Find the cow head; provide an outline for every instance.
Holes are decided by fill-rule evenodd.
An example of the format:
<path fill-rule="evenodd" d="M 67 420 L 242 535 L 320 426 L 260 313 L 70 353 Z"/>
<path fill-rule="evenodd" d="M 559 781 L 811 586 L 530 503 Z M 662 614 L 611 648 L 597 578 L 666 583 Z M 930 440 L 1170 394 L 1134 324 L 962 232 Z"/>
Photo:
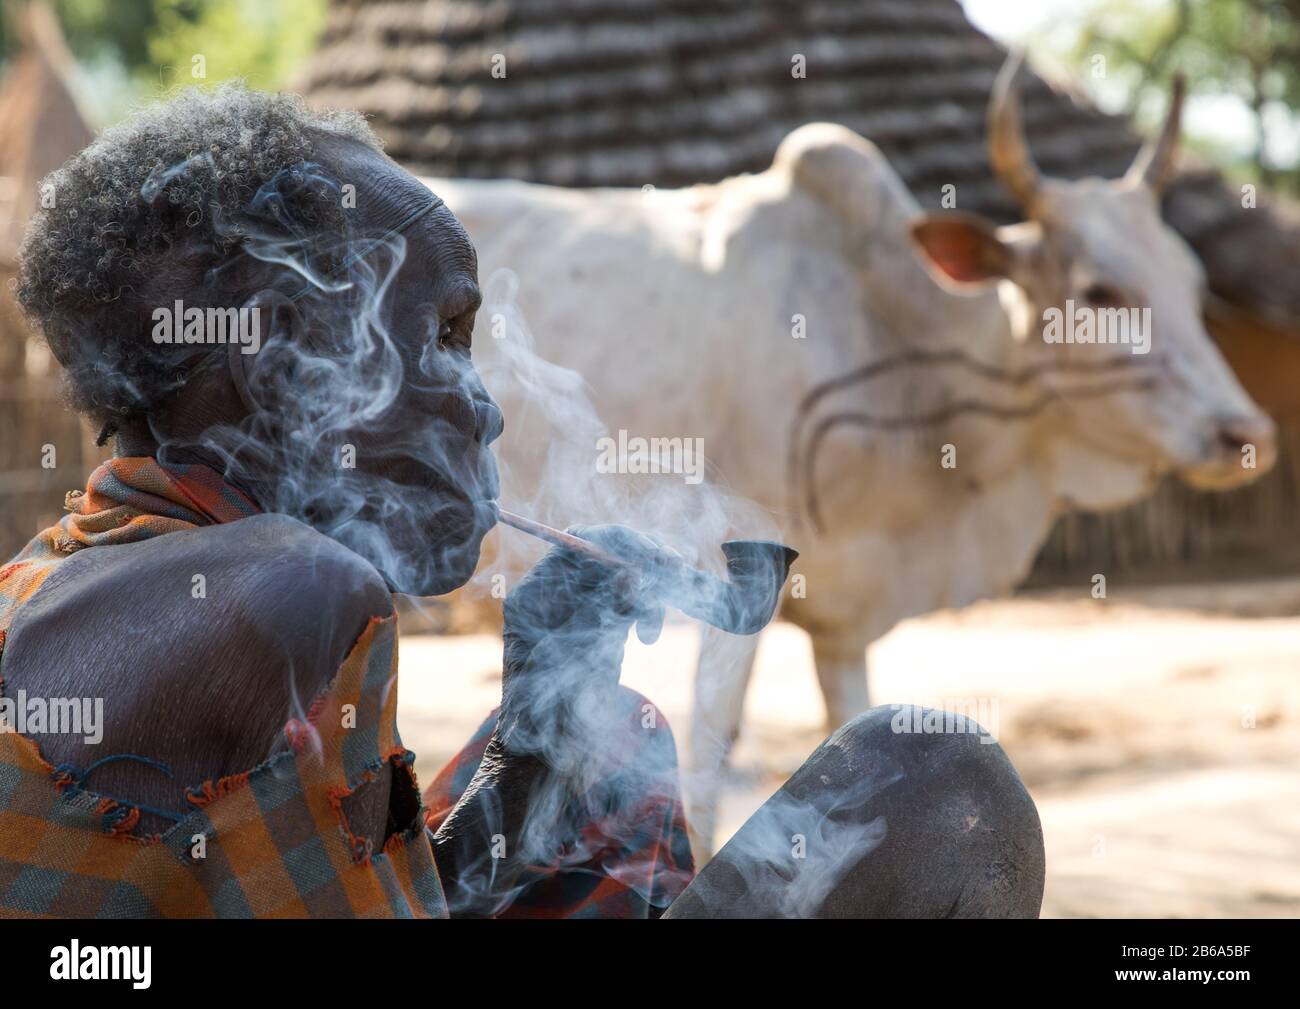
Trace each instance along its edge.
<path fill-rule="evenodd" d="M 1238 485 L 1269 469 L 1276 456 L 1276 428 L 1241 387 L 1202 325 L 1200 306 L 1204 273 L 1192 251 L 1160 218 L 1159 192 L 1170 171 L 1178 136 L 1183 87 L 1177 80 L 1163 129 L 1140 153 L 1124 179 L 1064 181 L 1042 177 L 1034 165 L 1021 129 L 1019 96 L 1015 81 L 1021 62 L 1013 56 L 1000 72 L 990 101 L 988 143 L 993 170 L 1026 212 L 1025 222 L 1000 228 L 976 214 L 924 214 L 912 224 L 911 233 L 934 277 L 950 289 L 969 293 L 995 283 L 1027 356 L 1042 365 L 1041 379 L 1068 404 L 1074 436 L 1104 453 L 1161 471 L 1172 469 L 1194 487 L 1223 488 Z M 1097 381 L 1081 381 L 1088 374 L 1109 376 L 1106 395 L 1097 396 Z M 1245 448 L 1252 445 L 1255 468 L 1242 465 L 1251 455 Z"/>

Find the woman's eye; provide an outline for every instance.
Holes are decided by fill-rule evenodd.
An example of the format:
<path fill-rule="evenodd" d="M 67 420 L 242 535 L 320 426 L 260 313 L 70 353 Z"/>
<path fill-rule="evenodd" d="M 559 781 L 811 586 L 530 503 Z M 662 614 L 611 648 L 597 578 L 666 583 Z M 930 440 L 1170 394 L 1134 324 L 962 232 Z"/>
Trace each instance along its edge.
<path fill-rule="evenodd" d="M 468 352 L 472 341 L 472 333 L 474 321 L 474 314 L 470 312 L 453 317 L 439 320 L 435 336 L 435 345 L 440 350 L 454 350 Z"/>
<path fill-rule="evenodd" d="M 1105 284 L 1094 283 L 1087 286 L 1083 292 L 1084 299 L 1091 304 L 1101 306 L 1113 307 L 1122 306 L 1124 302 L 1122 294 L 1115 288 Z"/>

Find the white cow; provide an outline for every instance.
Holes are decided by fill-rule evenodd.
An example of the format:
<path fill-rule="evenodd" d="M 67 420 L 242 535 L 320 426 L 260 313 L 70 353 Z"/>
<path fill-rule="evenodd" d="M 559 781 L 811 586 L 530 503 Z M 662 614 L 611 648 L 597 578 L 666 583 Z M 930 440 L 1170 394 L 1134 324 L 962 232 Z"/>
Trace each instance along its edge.
<path fill-rule="evenodd" d="M 868 706 L 865 647 L 904 618 L 1005 593 L 1024 577 L 1055 518 L 1068 508 L 1109 509 L 1138 500 L 1168 471 L 1202 488 L 1231 488 L 1268 469 L 1275 456 L 1275 427 L 1242 389 L 1203 328 L 1199 308 L 1203 272 L 1191 251 L 1160 219 L 1156 195 L 1177 143 L 1181 85 L 1162 131 L 1123 180 L 1039 178 L 1021 135 L 1014 61 L 1000 74 L 990 106 L 990 151 L 996 172 L 1025 208 L 1026 222 L 1002 228 L 965 213 L 923 214 L 878 149 L 848 129 L 822 123 L 788 135 L 766 171 L 677 191 L 567 190 L 521 183 L 426 180 L 457 214 L 477 246 L 484 279 L 505 268 L 518 278 L 517 305 L 536 337 L 538 353 L 584 376 L 604 423 L 635 436 L 702 437 L 712 482 L 759 503 L 802 554 L 784 615 L 809 632 L 830 724 L 839 724 Z M 715 780 L 738 729 L 753 649 L 727 675 L 700 664 L 687 779 L 697 843 L 712 838 Z M 509 420 L 500 448 L 506 474 L 505 499 L 535 499 L 548 434 L 517 388 L 494 387 L 493 295 L 490 285 L 474 349 Z M 1052 306 L 1101 321 L 1109 308 L 1149 308 L 1149 330 L 1112 332 L 1127 343 L 1048 342 L 1044 319 Z"/>

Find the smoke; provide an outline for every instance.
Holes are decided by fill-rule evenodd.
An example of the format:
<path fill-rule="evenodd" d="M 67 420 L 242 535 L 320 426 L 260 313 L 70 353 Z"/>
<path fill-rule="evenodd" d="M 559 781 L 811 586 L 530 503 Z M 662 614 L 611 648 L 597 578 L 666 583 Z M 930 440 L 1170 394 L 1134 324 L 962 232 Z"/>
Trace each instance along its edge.
<path fill-rule="evenodd" d="M 690 474 L 610 472 L 601 447 L 618 438 L 594 407 L 589 382 L 600 382 L 601 375 L 584 376 L 545 359 L 517 301 L 519 281 L 511 271 L 500 268 L 484 281 L 484 301 L 479 313 L 475 339 L 476 361 L 486 387 L 502 406 L 508 422 L 497 452 L 502 482 L 502 506 L 557 527 L 617 523 L 655 537 L 694 566 L 719 574 L 724 567 L 719 545 L 728 538 L 780 539 L 778 527 L 766 510 L 728 490 L 708 456 L 712 446 L 703 440 L 705 479 L 696 483 Z M 507 583 L 536 557 L 540 548 L 527 538 L 504 529 L 497 539 L 498 559 L 480 572 L 477 584 L 486 585 L 497 572 L 507 575 Z M 695 431 L 632 431 L 641 438 L 695 440 Z M 575 338 L 570 334 L 543 334 L 551 340 Z M 635 371 L 638 362 L 629 359 L 624 366 Z M 599 336 L 617 342 L 617 332 Z M 648 401 L 658 394 L 647 390 Z"/>
<path fill-rule="evenodd" d="M 869 816 L 870 802 L 885 788 L 903 779 L 902 770 L 875 768 L 860 778 L 836 777 L 809 797 L 798 797 L 784 789 L 778 790 L 748 821 L 719 854 L 720 866 L 697 882 L 690 897 L 714 913 L 726 914 L 729 907 L 741 904 L 752 913 L 771 917 L 814 918 L 846 876 L 887 838 L 889 827 L 885 815 Z"/>
<path fill-rule="evenodd" d="M 587 567 L 549 573 L 550 585 L 538 598 L 556 600 L 552 606 L 513 607 L 507 615 L 507 662 L 514 642 L 524 638 L 532 717 L 515 729 L 515 742 L 563 773 L 533 795 L 522 840 L 528 865 L 561 848 L 565 871 L 615 873 L 653 906 L 664 907 L 672 896 L 667 883 L 634 857 L 630 868 L 599 856 L 611 847 L 624 852 L 663 829 L 665 811 L 679 800 L 682 778 L 672 737 L 643 710 L 627 711 L 637 695 L 588 682 L 620 667 L 628 616 L 616 578 L 595 585 Z M 779 539 L 777 526 L 766 510 L 726 489 L 704 443 L 706 480 L 695 482 L 647 466 L 614 473 L 601 454 L 613 434 L 595 407 L 586 379 L 544 358 L 517 299 L 519 284 L 511 270 L 499 270 L 486 279 L 475 339 L 477 363 L 485 385 L 505 410 L 506 428 L 497 450 L 502 482 L 502 507 L 556 526 L 621 525 L 652 538 L 694 567 L 725 578 L 722 543 L 730 538 Z M 495 552 L 474 580 L 479 592 L 504 585 L 519 592 L 530 588 L 520 580 L 547 547 L 520 532 L 503 527 L 495 537 Z M 730 678 L 745 674 L 751 643 L 733 635 L 712 634 L 716 646 L 707 659 L 714 675 Z M 591 616 L 606 612 L 625 622 L 604 642 L 586 620 L 553 611 L 578 598 Z M 496 867 L 485 857 L 460 879 L 475 902 L 495 884 Z M 673 602 L 687 611 L 709 608 L 707 583 L 674 582 Z M 695 431 L 632 431 L 644 439 L 692 439 Z M 705 773 L 714 779 L 723 772 L 719 766 Z M 645 809 L 658 811 L 648 826 Z M 556 332 L 543 339 L 573 338 Z M 628 803 L 643 814 L 628 816 Z M 600 825 L 592 842 L 593 819 Z"/>
<path fill-rule="evenodd" d="M 604 475 L 591 461 L 605 429 L 578 376 L 539 357 L 515 300 L 515 277 L 505 271 L 490 278 L 479 331 L 497 326 L 497 344 L 484 380 L 506 405 L 509 420 L 525 417 L 518 440 L 506 450 L 502 476 L 508 505 L 562 526 L 565 517 L 593 515 L 653 532 L 705 566 L 727 536 L 773 536 L 772 518 L 710 481 L 697 488 L 670 478 L 651 479 Z M 641 821 L 609 814 L 618 802 L 640 800 L 660 810 L 659 829 L 683 782 L 671 744 L 647 757 L 619 701 L 604 691 L 577 689 L 573 675 L 594 677 L 622 663 L 623 639 L 614 640 L 603 655 L 581 621 L 563 623 L 561 633 L 547 632 L 557 622 L 539 617 L 533 627 L 517 625 L 508 620 L 507 662 L 513 636 L 533 637 L 539 642 L 527 654 L 529 673 L 539 684 L 532 697 L 543 728 L 527 725 L 524 747 L 565 773 L 533 793 L 527 828 L 521 835 L 529 862 L 544 853 L 562 851 L 558 865 L 568 871 L 614 873 L 655 907 L 666 907 L 674 895 L 638 861 L 621 873 L 599 858 L 603 845 L 590 843 L 589 829 L 594 817 L 604 828 L 597 834 L 603 843 L 611 832 L 628 848 L 631 839 L 656 835 Z M 905 777 L 902 767 L 885 753 L 864 764 L 851 731 L 840 730 L 802 772 L 799 790 L 781 789 L 732 838 L 710 871 L 694 883 L 683 908 L 723 915 L 730 911 L 805 918 L 820 913 L 834 893 L 886 839 L 891 828 L 878 798 Z M 709 632 L 712 686 L 742 677 L 752 656 L 750 639 Z M 616 609 L 617 599 L 595 596 L 574 572 L 573 582 L 553 585 L 547 599 L 585 598 L 595 610 Z M 695 761 L 699 774 L 685 785 L 716 795 L 724 772 L 721 759 Z M 468 874 L 473 900 L 492 891 L 496 865 L 480 858 Z M 725 741 L 697 733 L 692 744 L 721 752 Z M 716 700 L 706 682 L 697 697 L 696 724 L 706 716 L 697 706 Z M 495 569 L 517 560 L 514 544 L 508 543 Z M 523 883 L 497 895 L 499 908 L 517 897 Z M 523 551 L 532 545 L 518 536 Z"/>
<path fill-rule="evenodd" d="M 218 241 L 238 246 L 243 255 L 223 257 L 186 300 L 209 303 L 249 298 L 259 310 L 264 346 L 245 363 L 230 361 L 232 371 L 242 371 L 248 416 L 240 423 L 209 426 L 198 445 L 219 460 L 229 478 L 250 490 L 264 509 L 301 519 L 370 561 L 394 591 L 443 592 L 467 575 L 477 550 L 477 537 L 465 535 L 478 519 L 475 506 L 494 493 L 494 480 L 472 439 L 474 398 L 481 393 L 466 355 L 440 349 L 436 335 L 441 321 L 432 316 L 421 323 L 417 339 L 395 333 L 391 292 L 406 255 L 407 239 L 396 230 L 376 236 L 352 228 L 321 228 L 314 207 L 343 205 L 342 183 L 323 166 L 307 162 L 280 171 L 256 191 L 236 215 L 224 215 L 215 202 L 209 207 Z M 177 173 L 213 169 L 202 155 L 150 177 L 141 189 L 142 198 L 155 200 Z M 164 458 L 192 447 L 171 441 L 154 425 Z M 226 366 L 225 354 L 207 349 L 206 368 Z"/>
<path fill-rule="evenodd" d="M 326 167 L 308 162 L 283 170 L 261 186 L 235 215 L 210 206 L 217 237 L 244 255 L 219 258 L 189 300 L 219 305 L 236 293 L 260 307 L 263 340 L 256 356 L 207 352 L 205 367 L 238 367 L 249 415 L 239 423 L 209 426 L 197 446 L 268 510 L 299 519 L 369 560 L 393 590 L 432 595 L 462 583 L 472 572 L 483 523 L 481 504 L 497 494 L 496 477 L 474 418 L 489 402 L 468 354 L 442 348 L 436 314 L 420 321 L 393 316 L 409 242 L 399 228 L 377 235 L 352 228 L 321 228 L 315 206 L 342 204 L 342 184 Z M 509 883 L 502 879 L 502 855 L 532 867 L 617 876 L 654 906 L 664 907 L 675 891 L 642 855 L 680 794 L 673 737 L 637 696 L 615 685 L 629 618 L 655 626 L 654 603 L 630 615 L 627 583 L 603 574 L 593 580 L 590 565 L 553 591 L 553 600 L 575 608 L 562 625 L 515 626 L 515 636 L 538 643 L 528 654 L 531 722 L 555 731 L 536 732 L 529 745 L 554 769 L 527 798 L 521 830 L 510 830 L 511 813 L 498 796 L 483 794 L 476 852 L 445 885 L 455 907 L 508 903 L 537 876 L 531 869 Z M 502 505 L 553 525 L 621 525 L 653 538 L 693 566 L 724 575 L 720 544 L 728 538 L 777 539 L 775 523 L 761 508 L 728 492 L 705 457 L 703 482 L 691 483 L 671 474 L 612 473 L 598 464 L 600 440 L 610 435 L 579 376 L 540 357 L 516 300 L 514 276 L 503 272 L 488 279 L 477 333 L 486 383 L 505 405 L 508 432 L 519 432 L 502 465 Z M 481 587 L 500 573 L 514 589 L 542 549 L 524 535 L 503 529 L 495 538 L 496 556 L 475 578 Z M 152 176 L 141 189 L 142 199 L 158 200 L 178 176 L 214 168 L 202 154 Z M 704 584 L 678 579 L 674 601 L 690 610 L 707 605 Z M 193 450 L 155 430 L 162 460 Z M 648 432 L 639 435 L 690 438 L 694 432 Z M 499 841 L 508 834 L 518 850 L 502 854 Z"/>
<path fill-rule="evenodd" d="M 306 161 L 275 173 L 232 212 L 212 197 L 206 206 L 213 242 L 193 258 L 210 264 L 187 289 L 174 291 L 187 305 L 238 308 L 250 303 L 259 309 L 262 346 L 254 356 L 214 346 L 148 347 L 144 353 L 186 355 L 186 371 L 177 373 L 176 385 L 203 383 L 205 373 L 227 369 L 240 376 L 248 415 L 237 424 L 210 424 L 196 440 L 176 437 L 166 419 L 148 418 L 161 461 L 212 463 L 267 511 L 297 518 L 369 561 L 393 591 L 445 592 L 471 573 L 485 520 L 481 503 L 496 493 L 490 459 L 472 435 L 481 391 L 466 353 L 439 348 L 439 318 L 394 320 L 394 283 L 406 259 L 408 242 L 398 228 L 383 233 L 355 223 L 359 215 L 342 211 L 345 193 L 341 179 L 323 165 Z M 153 173 L 139 189 L 146 204 L 169 200 L 169 187 L 185 187 L 191 174 L 220 177 L 211 155 L 204 153 Z M 290 669 L 287 675 L 293 715 L 306 723 L 311 696 L 302 696 L 298 681 L 319 682 L 322 669 Z M 333 640 L 328 628 L 319 627 L 319 641 Z M 339 657 L 320 655 L 327 667 Z"/>

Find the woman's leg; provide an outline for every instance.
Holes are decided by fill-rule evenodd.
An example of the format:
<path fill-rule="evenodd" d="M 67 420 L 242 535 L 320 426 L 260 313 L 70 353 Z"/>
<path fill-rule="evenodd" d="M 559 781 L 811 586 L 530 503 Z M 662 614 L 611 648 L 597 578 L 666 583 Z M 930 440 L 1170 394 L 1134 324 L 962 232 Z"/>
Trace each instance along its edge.
<path fill-rule="evenodd" d="M 896 705 L 869 710 L 837 730 L 711 860 L 671 906 L 664 917 L 1034 917 L 1039 913 L 1044 881 L 1044 850 L 1037 810 L 1002 748 L 969 720 L 962 731 L 916 731 L 919 727 L 954 725 L 940 714 Z"/>

